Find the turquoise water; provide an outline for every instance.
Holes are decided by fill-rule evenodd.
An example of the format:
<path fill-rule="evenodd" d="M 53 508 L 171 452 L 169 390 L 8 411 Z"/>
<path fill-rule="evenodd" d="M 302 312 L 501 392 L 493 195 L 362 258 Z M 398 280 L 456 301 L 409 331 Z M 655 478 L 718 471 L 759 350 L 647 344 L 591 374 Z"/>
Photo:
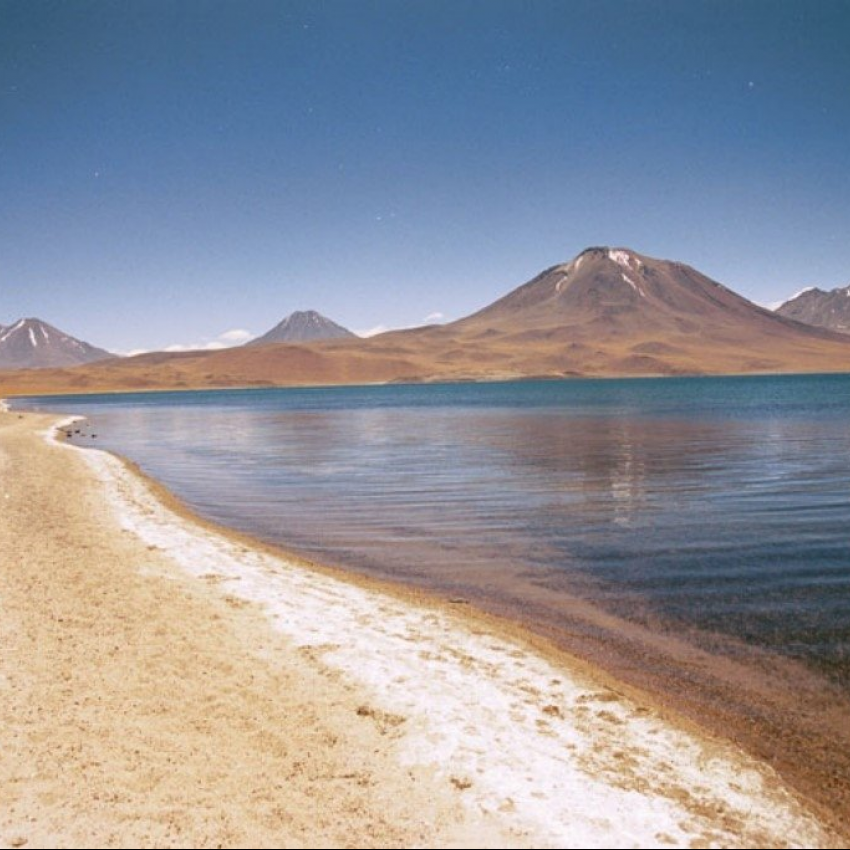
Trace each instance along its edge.
<path fill-rule="evenodd" d="M 205 516 L 322 560 L 486 603 L 556 633 L 559 628 L 592 640 L 599 621 L 577 620 L 571 613 L 578 598 L 628 624 L 689 637 L 704 647 L 722 643 L 727 656 L 740 646 L 799 661 L 844 688 L 850 688 L 850 376 L 824 376 L 573 381 L 93 395 L 19 401 L 18 405 L 81 414 L 91 423 L 74 440 L 118 451 L 136 461 Z"/>

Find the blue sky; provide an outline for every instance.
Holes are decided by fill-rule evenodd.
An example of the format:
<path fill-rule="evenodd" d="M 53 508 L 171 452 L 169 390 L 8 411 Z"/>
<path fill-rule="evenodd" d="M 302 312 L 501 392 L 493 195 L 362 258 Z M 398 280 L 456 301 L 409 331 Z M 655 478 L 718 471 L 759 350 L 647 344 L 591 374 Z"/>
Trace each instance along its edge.
<path fill-rule="evenodd" d="M 777 301 L 806 285 L 837 286 L 850 280 L 850 2 L 697 2 L 502 2 L 496 1 L 348 2 L 54 2 L 3 0 L 0 4 L 0 324 L 33 314 L 112 351 L 215 343 L 221 334 L 241 328 L 259 335 L 292 310 L 314 308 L 354 330 L 415 325 L 434 313 L 453 319 L 479 308 L 546 268 L 596 244 L 625 245 L 646 254 L 683 260 L 760 303 Z"/>

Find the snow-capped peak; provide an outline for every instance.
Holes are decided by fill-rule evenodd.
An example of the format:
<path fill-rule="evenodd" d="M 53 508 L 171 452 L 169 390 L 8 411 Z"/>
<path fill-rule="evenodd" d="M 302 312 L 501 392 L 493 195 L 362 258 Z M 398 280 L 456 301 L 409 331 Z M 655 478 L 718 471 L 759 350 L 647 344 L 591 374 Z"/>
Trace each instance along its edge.
<path fill-rule="evenodd" d="M 39 319 L 30 317 L 17 320 L 12 326 L 0 330 L 0 369 L 57 367 L 72 366 L 107 358 L 111 356 L 108 352 L 67 336 L 57 329 Z"/>
<path fill-rule="evenodd" d="M 630 256 L 627 251 L 619 250 L 608 250 L 608 258 L 627 269 L 631 269 L 630 262 Z"/>
<path fill-rule="evenodd" d="M 812 291 L 817 287 L 809 286 L 802 289 L 793 295 L 787 300 L 793 300 L 808 292 Z"/>
<path fill-rule="evenodd" d="M 641 261 L 636 257 L 632 255 L 629 251 L 622 249 L 607 249 L 607 257 L 627 270 L 640 269 L 642 265 Z"/>
<path fill-rule="evenodd" d="M 815 291 L 818 288 L 814 286 L 807 286 L 795 293 L 785 300 L 776 304 L 772 309 L 777 310 L 794 301 L 803 295 L 809 292 Z"/>

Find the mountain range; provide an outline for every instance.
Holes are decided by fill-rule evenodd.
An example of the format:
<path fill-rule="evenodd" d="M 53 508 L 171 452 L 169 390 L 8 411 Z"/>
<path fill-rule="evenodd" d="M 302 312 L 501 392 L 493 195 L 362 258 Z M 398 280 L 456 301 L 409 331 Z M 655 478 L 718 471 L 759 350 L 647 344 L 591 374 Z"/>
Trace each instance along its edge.
<path fill-rule="evenodd" d="M 208 387 L 311 385 L 415 381 L 557 378 L 578 376 L 721 374 L 833 371 L 850 371 L 850 337 L 804 324 L 758 306 L 683 263 L 652 258 L 626 248 L 590 247 L 568 262 L 551 267 L 482 310 L 452 323 L 390 332 L 366 339 L 356 337 L 254 345 L 214 351 L 148 354 L 65 369 L 0 374 L 0 393 Z"/>
<path fill-rule="evenodd" d="M 47 323 L 35 318 L 24 318 L 7 327 L 0 326 L 0 369 L 21 369 L 74 366 L 93 362 L 115 356 L 104 350 L 98 348 L 65 333 Z"/>
<path fill-rule="evenodd" d="M 814 287 L 806 288 L 778 307 L 776 312 L 780 315 L 815 326 L 827 328 L 845 334 L 850 334 L 850 285 L 841 288 L 837 288 L 827 291 Z"/>

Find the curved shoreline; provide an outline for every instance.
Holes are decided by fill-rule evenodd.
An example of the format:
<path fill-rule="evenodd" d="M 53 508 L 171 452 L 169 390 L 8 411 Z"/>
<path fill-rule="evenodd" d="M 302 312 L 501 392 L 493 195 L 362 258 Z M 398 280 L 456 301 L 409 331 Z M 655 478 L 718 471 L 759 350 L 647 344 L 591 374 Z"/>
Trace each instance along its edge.
<path fill-rule="evenodd" d="M 226 520 L 204 519 L 157 482 L 147 477 L 148 485 L 172 511 L 213 532 L 240 540 L 247 548 L 257 548 L 327 575 L 418 604 L 425 604 L 474 617 L 529 645 L 556 663 L 577 664 L 598 677 L 603 669 L 611 686 L 655 705 L 660 712 L 705 734 L 729 741 L 770 766 L 831 826 L 844 834 L 850 813 L 850 696 L 801 663 L 754 647 L 728 636 L 689 630 L 685 623 L 666 629 L 663 622 L 645 625 L 604 610 L 565 584 L 552 594 L 534 578 L 497 571 L 482 573 L 461 585 L 447 572 L 448 582 L 421 575 L 413 568 L 408 576 L 377 574 L 361 563 L 314 563 L 325 556 L 302 551 L 296 556 L 285 541 L 260 543 L 247 532 L 232 531 Z M 447 605 L 446 601 L 459 596 L 469 606 Z M 130 470 L 143 475 L 132 462 L 124 460 Z M 162 470 L 164 481 L 170 481 L 167 468 Z M 473 535 L 468 544 L 474 548 L 478 543 Z"/>
<path fill-rule="evenodd" d="M 0 765 L 0 846 L 91 847 L 273 847 L 350 846 L 353 835 L 360 846 L 470 846 L 479 834 L 485 847 L 529 845 L 523 838 L 464 805 L 461 793 L 431 771 L 402 768 L 397 758 L 396 729 L 372 712 L 368 691 L 342 681 L 326 666 L 270 629 L 258 606 L 250 605 L 184 573 L 169 556 L 120 527 L 100 485 L 84 457 L 42 439 L 51 417 L 0 414 L 0 738 L 4 749 Z"/>
<path fill-rule="evenodd" d="M 371 689 L 371 704 L 386 718 L 401 717 L 400 754 L 406 764 L 446 772 L 469 806 L 518 825 L 546 845 L 565 846 L 564 841 L 594 845 L 689 843 L 695 839 L 722 846 L 754 846 L 762 843 L 830 846 L 834 842 L 784 787 L 773 771 L 728 743 L 707 736 L 591 667 L 493 617 L 457 611 L 457 607 L 394 586 L 388 594 L 377 583 L 299 561 L 190 515 L 161 485 L 148 483 L 114 455 L 63 446 L 81 456 L 96 475 L 122 527 L 230 600 L 261 606 L 271 627 L 344 677 Z"/>

